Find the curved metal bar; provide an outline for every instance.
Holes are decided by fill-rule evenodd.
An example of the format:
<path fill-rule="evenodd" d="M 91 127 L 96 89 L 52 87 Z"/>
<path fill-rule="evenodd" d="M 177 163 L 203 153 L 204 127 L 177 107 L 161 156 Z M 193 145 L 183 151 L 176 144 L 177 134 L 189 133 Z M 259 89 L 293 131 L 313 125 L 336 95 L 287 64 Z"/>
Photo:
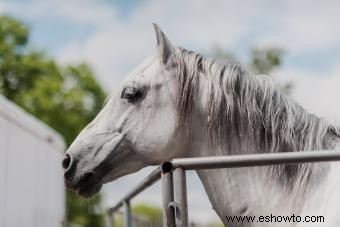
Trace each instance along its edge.
<path fill-rule="evenodd" d="M 340 161 L 340 150 L 328 150 L 326 151 L 309 151 L 293 152 L 273 153 L 253 154 L 239 155 L 219 156 L 207 157 L 187 158 L 175 159 L 171 162 L 174 169 L 180 167 L 181 167 L 187 170 L 208 169 L 227 168 L 245 167 L 260 166 L 297 163 L 316 162 L 336 161 Z"/>
<path fill-rule="evenodd" d="M 179 225 L 185 227 L 188 225 L 187 220 L 187 210 L 185 175 L 185 170 L 210 169 L 262 166 L 314 162 L 340 161 L 340 150 L 327 150 L 323 151 L 310 151 L 294 152 L 272 153 L 236 155 L 206 157 L 186 158 L 176 159 L 164 163 L 157 168 L 142 181 L 113 207 L 108 210 L 108 214 L 111 215 L 124 205 L 124 202 L 129 202 L 133 197 L 137 195 L 160 179 L 163 174 L 163 202 L 166 219 L 165 225 L 170 226 L 174 225 L 174 219 L 173 215 L 167 212 L 167 205 L 174 200 L 172 180 L 169 181 L 166 176 L 171 176 L 175 172 L 175 197 L 176 203 L 180 204 L 182 213 Z"/>
<path fill-rule="evenodd" d="M 137 185 L 123 198 L 115 205 L 110 208 L 109 209 L 109 213 L 111 213 L 111 214 L 116 211 L 121 207 L 124 205 L 124 201 L 129 201 L 134 197 L 152 185 L 159 180 L 161 176 L 161 172 L 162 172 L 160 167 L 158 167 L 154 170 L 144 179 Z"/>

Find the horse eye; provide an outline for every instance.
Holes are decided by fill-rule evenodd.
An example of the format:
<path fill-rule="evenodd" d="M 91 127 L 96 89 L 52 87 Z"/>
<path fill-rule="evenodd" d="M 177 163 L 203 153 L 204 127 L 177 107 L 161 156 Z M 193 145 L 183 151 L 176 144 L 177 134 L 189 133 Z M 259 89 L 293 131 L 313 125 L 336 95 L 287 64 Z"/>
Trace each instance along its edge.
<path fill-rule="evenodd" d="M 133 87 L 127 87 L 123 89 L 121 96 L 121 98 L 128 99 L 130 101 L 134 101 L 140 97 L 142 96 L 142 94 L 137 88 Z"/>

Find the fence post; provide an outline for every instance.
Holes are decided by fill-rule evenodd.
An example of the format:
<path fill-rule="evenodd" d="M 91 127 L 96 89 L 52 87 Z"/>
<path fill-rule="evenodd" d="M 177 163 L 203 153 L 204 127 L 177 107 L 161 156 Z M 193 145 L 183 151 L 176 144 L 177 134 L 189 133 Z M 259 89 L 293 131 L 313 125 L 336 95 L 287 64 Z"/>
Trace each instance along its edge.
<path fill-rule="evenodd" d="M 175 220 L 173 209 L 169 206 L 170 203 L 174 201 L 173 196 L 173 178 L 172 171 L 170 172 L 165 172 L 163 171 L 161 176 L 162 184 L 162 189 L 163 209 L 163 226 L 166 227 L 172 227 L 176 225 Z"/>
<path fill-rule="evenodd" d="M 130 201 L 125 201 L 123 202 L 124 206 L 124 227 L 132 227 L 131 222 L 132 218 L 131 220 L 131 210 Z"/>
<path fill-rule="evenodd" d="M 186 178 L 186 173 L 185 169 L 179 167 L 175 169 L 173 175 L 174 173 L 173 179 L 174 177 L 174 201 L 177 203 L 178 209 L 176 217 L 176 223 L 178 227 L 188 227 L 188 216 L 187 199 Z"/>
<path fill-rule="evenodd" d="M 115 224 L 115 222 L 114 213 L 109 209 L 107 213 L 107 227 L 115 227 L 116 222 Z"/>
<path fill-rule="evenodd" d="M 115 227 L 114 212 L 113 214 L 110 210 L 110 208 L 107 213 L 107 226 L 110 227 Z"/>

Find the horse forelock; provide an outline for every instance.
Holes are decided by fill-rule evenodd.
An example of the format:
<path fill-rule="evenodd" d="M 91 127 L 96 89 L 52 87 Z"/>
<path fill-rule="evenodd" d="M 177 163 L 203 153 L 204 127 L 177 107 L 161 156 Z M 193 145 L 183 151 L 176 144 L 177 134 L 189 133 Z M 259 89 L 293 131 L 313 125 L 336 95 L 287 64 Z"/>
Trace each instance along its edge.
<path fill-rule="evenodd" d="M 325 120 L 307 112 L 299 105 L 291 100 L 278 90 L 268 76 L 255 76 L 243 68 L 239 63 L 231 62 L 222 62 L 208 58 L 196 53 L 176 47 L 175 56 L 178 78 L 177 109 L 178 115 L 178 128 L 183 129 L 188 133 L 187 127 L 195 107 L 199 104 L 200 90 L 202 81 L 199 77 L 203 75 L 206 77 L 204 81 L 208 94 L 207 103 L 201 131 L 209 138 L 208 142 L 214 151 L 214 155 L 237 154 L 241 152 L 254 153 L 270 153 L 327 149 L 332 148 L 333 141 L 340 138 L 339 129 Z M 307 182 L 313 172 L 313 164 L 274 166 L 272 173 L 280 176 L 286 183 Z"/>

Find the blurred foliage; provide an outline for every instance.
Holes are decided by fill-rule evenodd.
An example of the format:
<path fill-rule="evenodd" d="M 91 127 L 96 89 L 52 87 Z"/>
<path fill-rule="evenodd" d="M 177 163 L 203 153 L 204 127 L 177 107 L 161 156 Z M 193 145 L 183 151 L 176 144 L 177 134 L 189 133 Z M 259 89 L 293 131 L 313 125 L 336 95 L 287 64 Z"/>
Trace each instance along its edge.
<path fill-rule="evenodd" d="M 282 62 L 283 53 L 284 53 L 282 49 L 273 47 L 269 47 L 267 48 L 255 48 L 251 50 L 250 55 L 250 59 L 247 65 L 250 70 L 254 75 L 263 74 L 269 75 L 275 69 L 281 66 Z M 236 60 L 235 55 L 230 52 L 222 49 L 216 45 L 213 49 L 213 55 L 218 58 L 228 60 Z M 291 91 L 294 85 L 290 82 L 282 84 L 278 84 L 278 86 L 282 92 L 288 95 Z"/>
<path fill-rule="evenodd" d="M 29 28 L 23 23 L 8 16 L 0 16 L 0 93 L 59 132 L 64 138 L 68 146 L 72 142 L 81 129 L 86 126 L 89 122 L 99 111 L 106 96 L 105 92 L 97 82 L 90 68 L 84 64 L 65 66 L 60 66 L 53 60 L 40 51 L 28 48 L 29 32 Z M 100 193 L 89 201 L 84 201 L 72 192 L 67 192 L 66 211 L 66 222 L 86 227 L 97 227 L 104 226 L 104 218 L 102 214 L 101 201 Z"/>
<path fill-rule="evenodd" d="M 105 227 L 105 213 L 104 209 L 101 205 L 101 194 L 98 194 L 92 198 L 87 200 L 79 198 L 78 195 L 73 192 L 68 192 L 67 199 L 66 216 L 66 220 L 68 220 L 67 226 L 71 227 L 71 226 L 94 227 Z"/>
<path fill-rule="evenodd" d="M 225 227 L 224 224 L 220 223 L 216 224 L 211 224 L 212 227 Z"/>
<path fill-rule="evenodd" d="M 162 227 L 163 225 L 162 214 L 162 210 L 160 207 L 152 205 L 144 204 L 138 204 L 132 207 L 132 222 L 133 226 L 138 227 Z M 120 212 L 115 214 L 115 226 L 118 227 L 123 227 L 124 222 L 123 219 L 123 213 L 120 213 Z M 224 226 L 221 222 L 218 222 L 214 223 L 209 223 L 203 226 L 216 227 L 222 227 Z M 198 223 L 190 222 L 190 226 L 202 226 L 202 224 Z"/>
<path fill-rule="evenodd" d="M 162 216 L 162 209 L 158 207 L 144 204 L 139 204 L 135 206 L 132 209 L 133 214 L 141 215 L 142 216 L 146 218 L 157 226 L 162 226 L 163 221 Z"/>
<path fill-rule="evenodd" d="M 162 210 L 160 207 L 152 205 L 144 204 L 138 204 L 132 207 L 132 220 L 133 226 L 140 227 L 163 227 Z M 118 227 L 123 227 L 123 216 L 121 215 L 115 214 L 115 226 Z"/>
<path fill-rule="evenodd" d="M 283 51 L 280 49 L 276 48 L 256 49 L 258 48 L 251 50 L 251 61 L 249 64 L 250 68 L 254 73 L 259 74 L 269 74 L 272 70 L 281 65 L 282 61 L 282 55 Z"/>

